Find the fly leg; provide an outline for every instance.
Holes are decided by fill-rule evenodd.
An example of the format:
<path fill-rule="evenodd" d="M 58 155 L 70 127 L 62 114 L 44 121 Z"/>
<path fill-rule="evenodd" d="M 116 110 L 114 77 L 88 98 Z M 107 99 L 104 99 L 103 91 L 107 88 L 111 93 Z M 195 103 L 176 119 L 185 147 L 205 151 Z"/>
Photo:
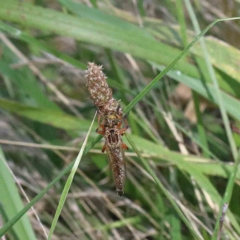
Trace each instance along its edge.
<path fill-rule="evenodd" d="M 120 129 L 119 130 L 119 134 L 124 135 L 126 131 L 128 128 L 128 126 Z M 118 125 L 117 126 L 118 128 Z"/>
<path fill-rule="evenodd" d="M 97 133 L 101 135 L 105 135 L 105 126 L 101 124 L 100 125 L 96 130 Z M 107 146 L 106 147 L 106 143 L 105 143 L 102 149 L 102 153 L 103 152 L 105 151 Z"/>
<path fill-rule="evenodd" d="M 128 150 L 128 146 L 123 142 L 122 141 L 121 146 L 122 148 Z"/>
<path fill-rule="evenodd" d="M 105 143 L 102 149 L 102 153 L 104 153 L 106 149 L 107 145 L 106 147 L 106 143 Z"/>
<path fill-rule="evenodd" d="M 98 128 L 96 130 L 97 133 L 101 135 L 105 135 L 105 126 L 101 124 L 100 124 Z"/>
<path fill-rule="evenodd" d="M 122 136 L 129 127 L 128 122 L 126 118 L 128 114 L 126 114 L 125 116 L 124 114 L 123 121 L 117 125 L 118 130 L 119 128 L 119 132 Z M 124 123 L 124 127 L 120 129 L 121 125 L 123 124 L 121 123 Z"/>
<path fill-rule="evenodd" d="M 116 127 L 119 131 L 119 134 L 123 135 L 128 128 L 128 126 L 127 124 L 124 128 L 120 128 L 122 124 L 122 122 L 120 122 L 120 123 L 116 125 Z M 125 119 L 124 122 L 126 121 Z"/>

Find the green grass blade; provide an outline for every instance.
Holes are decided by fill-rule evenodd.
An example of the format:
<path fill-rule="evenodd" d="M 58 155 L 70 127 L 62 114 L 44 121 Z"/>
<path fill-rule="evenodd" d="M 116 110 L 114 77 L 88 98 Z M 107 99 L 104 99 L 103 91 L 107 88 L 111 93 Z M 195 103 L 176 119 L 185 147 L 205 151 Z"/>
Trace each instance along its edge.
<path fill-rule="evenodd" d="M 200 79 L 197 81 L 194 79 L 183 74 L 181 74 L 177 71 L 169 70 L 168 74 L 167 75 L 176 80 L 186 85 L 203 96 L 210 101 L 218 105 L 219 104 L 217 96 L 215 89 L 213 85 L 208 83 L 204 84 L 202 83 Z M 227 94 L 222 91 L 221 94 L 222 94 L 225 101 L 224 102 L 225 107 L 229 114 L 233 116 L 235 119 L 240 120 L 240 111 L 238 110 L 240 106 L 240 101 L 237 99 Z M 153 63 L 152 64 L 152 65 L 161 71 L 166 67 L 158 65 L 157 65 Z"/>
<path fill-rule="evenodd" d="M 237 158 L 234 165 L 229 179 L 228 182 L 223 198 L 221 204 L 219 208 L 219 211 L 213 234 L 211 239 L 213 240 L 217 240 L 217 236 L 219 231 L 219 222 L 221 215 L 221 209 L 222 209 L 224 204 L 227 203 L 229 204 L 231 200 L 232 195 L 235 181 L 236 179 L 237 173 L 239 169 L 240 159 L 240 149 L 238 152 Z"/>
<path fill-rule="evenodd" d="M 140 146 L 144 153 L 150 154 L 154 154 L 160 158 L 170 162 L 176 165 L 181 171 L 186 171 L 189 175 L 193 176 L 199 186 L 207 192 L 211 198 L 213 202 L 214 202 L 219 205 L 221 204 L 222 199 L 220 195 L 209 179 L 201 172 L 198 166 L 198 164 L 190 163 L 186 161 L 189 157 L 192 158 L 192 157 L 179 154 L 169 150 L 161 146 L 161 145 L 150 142 L 145 139 L 132 135 L 131 137 L 133 140 L 135 145 Z M 238 232 L 240 233 L 240 227 L 233 214 L 229 211 L 228 214 L 228 218 L 229 216 L 231 222 Z M 226 169 L 223 165 L 223 172 L 231 174 L 228 172 L 226 172 L 227 168 Z M 233 170 L 233 168 L 230 169 Z"/>
<path fill-rule="evenodd" d="M 196 240 L 197 239 L 203 239 L 202 237 L 197 234 L 190 223 L 181 210 L 172 198 L 170 194 L 165 188 L 156 176 L 149 165 L 144 159 L 141 155 L 137 148 L 136 148 L 135 144 L 132 140 L 128 134 L 126 134 L 126 137 L 129 143 L 137 154 L 142 163 L 150 175 L 153 177 L 154 181 L 162 193 L 165 195 L 172 205 L 174 209 L 178 214 L 182 220 L 188 228 Z"/>
<path fill-rule="evenodd" d="M 199 98 L 198 94 L 194 91 L 192 91 L 193 100 L 194 102 L 194 106 L 197 118 L 197 127 L 200 140 L 202 147 L 203 145 L 202 151 L 203 149 L 203 155 L 207 158 L 209 158 L 209 149 L 207 140 L 207 136 L 205 131 L 203 123 L 202 116 L 200 109 Z"/>
<path fill-rule="evenodd" d="M 62 177 L 71 170 L 74 164 L 74 162 L 73 162 L 67 166 L 50 184 L 45 188 L 33 199 L 20 211 L 0 229 L 0 237 L 1 237 L 25 214 L 31 207 L 43 197 L 45 193 L 49 191 Z M 85 155 L 101 138 L 100 134 L 95 140 L 94 140 L 85 148 L 84 153 Z"/>
<path fill-rule="evenodd" d="M 7 218 L 9 219 L 16 215 L 23 207 L 23 204 L 12 176 L 11 172 L 10 172 L 5 159 L 5 158 L 0 145 L 0 198 L 0 202 L 5 213 Z M 32 228 L 29 220 L 27 216 L 24 216 L 13 228 L 13 230 L 18 239 L 32 240 L 36 239 L 34 232 Z"/>
<path fill-rule="evenodd" d="M 0 98 L 0 108 L 3 109 L 13 112 L 23 117 L 46 124 L 59 128 L 67 130 L 75 130 L 79 129 L 84 130 L 88 130 L 90 122 L 86 120 L 83 119 L 79 120 L 79 118 L 70 115 L 63 112 L 50 110 L 48 109 L 41 108 L 29 106 L 12 101 L 6 99 Z M 95 128 L 98 125 L 94 125 Z"/>
<path fill-rule="evenodd" d="M 199 98 L 197 93 L 196 92 L 192 90 L 192 94 L 194 105 L 196 115 L 197 119 L 197 127 L 200 140 L 202 147 L 203 153 L 206 158 L 209 158 L 209 149 L 208 145 L 207 138 L 203 124 L 202 117 L 200 110 Z M 181 28 L 181 34 L 184 47 L 186 47 L 188 43 L 187 38 L 187 30 L 184 15 L 184 11 L 182 3 L 182 0 L 178 0 L 176 1 L 177 7 L 176 11 L 177 11 L 178 18 Z"/>
<path fill-rule="evenodd" d="M 125 109 L 125 113 L 128 113 L 144 96 L 156 85 L 158 81 L 174 67 L 182 57 L 184 57 L 191 48 L 207 31 L 213 26 L 217 23 L 223 21 L 237 20 L 240 19 L 240 17 L 235 17 L 237 18 L 230 18 L 220 19 L 216 20 L 205 28 L 201 33 L 197 35 L 191 43 L 174 59 L 167 67 L 163 69 L 161 73 L 156 76 L 137 96 L 133 99 Z"/>
<path fill-rule="evenodd" d="M 138 216 L 130 218 L 125 218 L 122 220 L 116 221 L 112 223 L 107 224 L 99 226 L 96 226 L 95 229 L 100 230 L 106 230 L 114 228 L 119 228 L 127 225 L 128 224 L 136 224 L 141 222 L 141 218 Z"/>
<path fill-rule="evenodd" d="M 62 171 L 48 186 L 44 189 L 32 200 L 20 211 L 10 220 L 0 229 L 0 237 L 2 237 L 16 222 L 20 220 L 27 211 L 38 201 L 43 197 L 45 193 L 55 185 L 67 172 L 69 172 L 73 165 L 73 163 L 69 165 L 68 164 L 67 168 Z"/>
<path fill-rule="evenodd" d="M 88 139 L 90 133 L 96 116 L 96 113 L 91 124 L 84 141 L 77 157 L 75 161 L 69 176 L 63 190 L 55 215 L 52 223 L 48 237 L 48 240 L 51 240 L 52 236 L 53 233 L 60 215 L 65 202 L 70 188 L 75 174 L 82 158 Z"/>
<path fill-rule="evenodd" d="M 187 29 L 185 20 L 183 4 L 182 5 L 182 0 L 177 0 L 176 3 L 176 9 L 178 20 L 179 22 L 181 35 L 183 46 L 186 47 L 188 43 L 187 36 Z"/>
<path fill-rule="evenodd" d="M 209 54 L 205 43 L 203 38 L 201 38 L 200 41 L 201 46 L 204 53 L 205 59 L 207 66 L 207 68 L 211 77 L 217 96 L 219 104 L 219 106 L 223 121 L 224 125 L 227 135 L 228 139 L 235 162 L 237 158 L 237 149 L 235 143 L 233 139 L 232 131 L 231 130 L 229 121 L 225 107 L 223 97 L 220 90 L 218 82 L 211 63 Z M 189 0 L 185 0 L 186 5 L 193 23 L 194 27 L 195 30 L 197 34 L 201 33 L 201 31 L 196 17 L 194 13 L 193 9 Z"/>
<path fill-rule="evenodd" d="M 107 15 L 96 9 L 90 9 L 85 6 L 67 1 L 63 1 L 77 14 L 78 13 L 79 18 L 51 10 L 33 6 L 25 3 L 15 5 L 8 2 L 2 3 L 0 10 L 0 18 L 12 22 L 16 22 L 27 27 L 32 27 L 56 33 L 62 35 L 72 37 L 81 41 L 85 41 L 124 52 L 164 65 L 169 65 L 171 62 L 181 51 L 157 41 L 148 33 L 147 29 L 140 29 L 133 25 L 123 21 L 115 17 Z M 231 76 L 232 70 L 234 67 L 234 78 L 239 79 L 237 72 L 239 57 L 239 51 L 228 49 L 229 47 L 217 42 L 211 41 L 208 43 L 225 51 L 225 56 L 233 52 L 236 57 L 231 65 L 222 61 L 222 66 L 226 66 L 221 69 Z M 192 77 L 201 78 L 197 67 L 189 63 L 186 59 L 182 58 L 182 61 L 177 64 L 176 68 L 183 73 Z M 13 30 L 9 30 L 10 26 L 7 27 L 6 24 L 0 23 L 0 28 L 9 32 L 16 37 L 25 41 L 30 41 L 29 37 L 19 29 Z M 48 47 L 39 41 L 31 39 L 31 42 L 40 47 L 44 45 L 45 49 L 49 48 L 49 52 L 51 52 L 57 56 L 62 57 L 76 66 L 81 64 L 74 60 Z M 217 59 L 213 58 L 214 66 L 218 67 Z M 217 21 L 224 21 L 230 19 L 218 19 Z M 200 50 L 200 57 L 203 62 L 202 56 Z M 116 35 L 119 31 L 120 35 Z M 11 12 L 11 14 L 6 13 Z"/>
<path fill-rule="evenodd" d="M 20 94 L 22 102 L 26 103 L 30 103 L 33 106 L 37 106 L 46 108 L 57 111 L 59 108 L 56 104 L 49 100 L 45 94 L 42 91 L 35 77 L 31 71 L 25 66 L 24 68 L 18 69 L 13 69 L 9 66 L 11 63 L 17 61 L 15 60 L 16 56 L 8 50 L 8 52 L 4 47 L 4 51 L 3 58 L 5 60 L 0 62 L 0 71 L 2 75 L 8 77 L 14 85 L 13 85 L 16 89 L 19 96 Z M 27 98 L 24 96 L 28 96 Z"/>
<path fill-rule="evenodd" d="M 166 45 L 162 49 L 162 44 L 157 42 L 149 33 L 142 30 L 135 26 L 113 16 L 104 14 L 100 11 L 96 9 L 92 9 L 82 4 L 78 4 L 70 1 L 61 1 L 66 7 L 78 15 L 78 17 L 70 16 L 72 15 L 65 14 L 52 10 L 34 6 L 30 4 L 23 3 L 17 4 L 13 4 L 6 2 L 1 2 L 0 18 L 9 21 L 13 21 L 29 27 L 36 27 L 42 29 L 42 30 L 53 31 L 58 34 L 66 36 L 67 35 L 83 41 L 90 42 L 104 47 L 108 47 L 110 46 L 117 50 L 125 52 L 129 52 L 129 48 L 134 55 L 140 55 L 143 57 L 149 55 L 151 59 L 157 60 L 156 51 L 165 51 L 167 46 L 169 55 L 164 56 L 168 62 L 171 58 L 170 54 L 174 57 L 175 53 L 172 49 Z M 12 14 L 7 14 L 9 10 Z"/>
<path fill-rule="evenodd" d="M 36 28 L 61 35 L 68 36 L 81 41 L 86 42 L 113 49 L 119 51 L 131 54 L 138 57 L 161 64 L 168 65 L 181 51 L 166 44 L 159 42 L 147 31 L 113 16 L 105 14 L 97 9 L 91 9 L 81 4 L 73 3 L 75 2 L 61 0 L 61 3 L 71 11 L 78 15 L 77 17 L 52 10 L 34 6 L 26 3 L 15 4 L 11 4 L 8 2 L 2 2 L 0 10 L 0 19 L 10 22 L 16 22 L 26 27 Z M 197 68 L 185 59 L 181 59 L 183 60 L 176 65 L 177 69 L 193 76 L 199 76 Z"/>
<path fill-rule="evenodd" d="M 226 190 L 224 194 L 223 200 L 222 201 L 220 210 L 221 208 L 222 210 L 223 205 L 230 202 L 233 191 L 234 183 L 236 178 L 237 170 L 238 172 L 238 167 L 240 163 L 240 151 L 237 160 L 234 165 L 232 173 L 230 176 Z M 219 230 L 219 222 L 221 214 L 221 212 L 219 209 L 219 213 L 217 219 L 217 220 L 214 231 L 212 239 L 213 240 L 217 239 L 217 234 Z"/>

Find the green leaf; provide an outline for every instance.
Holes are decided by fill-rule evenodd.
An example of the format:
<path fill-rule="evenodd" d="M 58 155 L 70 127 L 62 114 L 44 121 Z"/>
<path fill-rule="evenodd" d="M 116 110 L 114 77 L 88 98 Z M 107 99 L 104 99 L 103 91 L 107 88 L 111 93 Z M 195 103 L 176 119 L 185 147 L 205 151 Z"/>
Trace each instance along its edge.
<path fill-rule="evenodd" d="M 59 109 L 57 105 L 49 100 L 45 94 L 40 90 L 40 86 L 38 85 L 36 80 L 31 71 L 26 67 L 23 68 L 19 70 L 20 69 L 12 69 L 9 67 L 9 63 L 5 62 L 0 62 L 0 69 L 1 73 L 9 78 L 15 85 L 15 87 L 18 92 L 19 93 L 23 95 L 23 102 L 26 103 L 33 105 L 50 109 L 55 110 L 55 111 Z"/>
<path fill-rule="evenodd" d="M 116 17 L 108 15 L 96 9 L 89 8 L 84 5 L 64 0 L 59 1 L 71 11 L 78 15 L 77 17 L 62 13 L 52 10 L 34 6 L 27 3 L 22 3 L 14 4 L 7 1 L 1 3 L 0 14 L 0 19 L 18 23 L 26 27 L 37 28 L 46 31 L 52 32 L 60 35 L 73 37 L 78 40 L 117 50 L 123 52 L 129 53 L 133 55 L 165 66 L 171 63 L 174 58 L 181 53 L 181 51 L 166 44 L 159 42 L 149 33 L 149 29 L 143 29 L 122 20 Z M 200 79 L 206 71 L 205 61 L 203 57 L 197 54 L 193 59 L 200 64 L 201 74 L 198 68 L 190 63 L 189 59 L 182 57 L 181 61 L 176 64 L 173 68 L 178 70 L 187 75 L 193 78 Z M 234 48 L 234 53 L 236 57 L 236 62 L 234 59 L 234 74 L 230 71 L 231 67 L 226 61 L 224 67 L 220 69 L 226 74 L 231 74 L 232 79 L 236 77 L 240 82 L 240 77 L 236 73 L 237 66 L 237 61 L 240 57 L 240 52 Z M 219 43 L 215 42 L 216 48 L 220 53 L 220 49 L 224 50 L 224 56 L 228 57 L 231 52 L 231 48 Z M 233 95 L 237 94 L 234 89 L 229 88 L 224 80 L 224 76 L 218 75 L 218 79 L 220 79 L 220 86 L 227 89 Z M 16 37 L 25 38 L 20 30 L 12 32 Z M 217 58 L 211 60 L 217 68 L 218 65 Z M 68 60 L 77 66 L 77 63 L 69 58 Z M 209 78 L 206 74 L 206 81 L 210 82 Z M 209 44 L 214 46 L 214 40 Z M 56 55 L 62 55 L 55 51 Z M 3 29 L 7 27 L 0 26 Z M 221 82 L 224 82 L 222 86 Z"/>
<path fill-rule="evenodd" d="M 135 56 L 162 64 L 166 65 L 170 63 L 181 51 L 165 44 L 159 42 L 152 37 L 148 32 L 129 23 L 123 21 L 113 16 L 109 16 L 96 9 L 91 9 L 81 4 L 77 4 L 70 1 L 61 1 L 61 3 L 68 7 L 72 11 L 79 15 L 76 17 L 58 12 L 53 10 L 43 8 L 24 3 L 18 3 L 17 5 L 6 2 L 1 3 L 0 14 L 0 19 L 6 20 L 12 22 L 16 22 L 26 27 L 37 28 L 46 31 L 65 36 L 69 36 L 82 41 L 117 50 L 123 52 L 129 53 Z M 199 76 L 197 68 L 182 58 L 182 61 L 175 67 L 186 73 L 195 76 Z M 18 34 L 22 34 L 20 30 Z"/>
<path fill-rule="evenodd" d="M 50 240 L 51 239 L 58 220 L 65 202 L 73 180 L 75 174 L 77 170 L 83 155 L 88 139 L 90 133 L 96 116 L 96 113 L 95 116 L 93 119 L 88 131 L 81 148 L 75 161 L 69 176 L 64 187 L 59 203 L 53 220 L 48 237 L 48 240 Z"/>
<path fill-rule="evenodd" d="M 53 187 L 63 176 L 71 170 L 74 164 L 74 161 L 73 161 L 50 183 L 35 197 L 19 212 L 3 226 L 0 230 L 0 237 L 4 235 L 9 229 L 10 228 L 18 221 L 19 221 L 24 214 L 37 202 L 45 195 L 47 191 Z M 86 154 L 101 138 L 100 134 L 99 136 L 90 143 L 89 143 L 85 149 L 84 154 Z"/>
<path fill-rule="evenodd" d="M 212 84 L 203 82 L 199 79 L 194 79 L 185 75 L 179 71 L 170 70 L 167 74 L 169 76 L 175 80 L 186 85 L 190 88 L 203 96 L 210 101 L 218 105 L 218 102 L 216 92 Z M 240 101 L 237 99 L 229 95 L 222 91 L 221 90 L 221 95 L 222 93 L 224 101 L 223 103 L 225 106 L 227 112 L 232 115 L 235 119 L 240 120 L 240 111 L 238 110 L 240 107 Z M 155 67 L 161 71 L 165 68 L 162 66 L 152 63 L 154 67 Z"/>
<path fill-rule="evenodd" d="M 210 57 L 212 65 L 226 74 L 230 76 L 240 82 L 239 70 L 240 54 L 239 50 L 236 48 L 220 40 L 213 37 L 205 37 L 204 40 L 206 43 L 208 52 L 209 52 Z M 202 56 L 203 54 L 200 44 L 199 43 L 194 46 L 191 52 L 198 56 Z"/>
<path fill-rule="evenodd" d="M 142 138 L 132 135 L 131 136 L 131 137 L 134 143 L 138 148 L 140 150 L 144 149 L 144 153 L 157 155 L 160 158 L 170 162 L 174 164 L 181 170 L 186 172 L 192 176 L 193 176 L 196 181 L 200 187 L 206 191 L 214 202 L 219 206 L 220 206 L 222 200 L 220 195 L 210 181 L 199 169 L 197 164 L 190 164 L 183 160 L 189 158 L 189 156 L 185 156 L 181 154 L 170 151 L 167 149 L 158 144 L 153 143 L 146 140 Z M 238 232 L 240 232 L 240 227 L 235 218 L 233 214 L 229 211 L 228 213 L 229 219 L 230 217 L 231 222 Z"/>
<path fill-rule="evenodd" d="M 159 192 L 161 192 L 164 194 L 171 204 L 173 208 L 177 213 L 181 219 L 185 224 L 188 228 L 192 235 L 195 239 L 202 239 L 198 232 L 195 231 L 193 227 L 191 222 L 189 222 L 187 217 L 186 217 L 184 213 L 174 200 L 169 192 L 164 186 L 157 176 L 154 173 L 147 161 L 143 159 L 143 158 L 140 153 L 136 147 L 135 142 L 131 140 L 133 139 L 127 134 L 126 133 L 126 137 L 131 146 L 137 154 L 148 173 L 152 176 L 153 180 L 158 188 L 159 190 Z"/>
<path fill-rule="evenodd" d="M 89 126 L 90 122 L 86 120 L 77 118 L 67 114 L 63 112 L 48 110 L 50 109 L 39 108 L 28 106 L 11 101 L 1 98 L 0 99 L 0 108 L 4 109 L 17 114 L 23 117 L 46 124 L 59 128 L 67 130 L 76 130 L 81 131 L 79 130 L 85 131 L 89 129 Z M 94 125 L 95 128 L 98 125 Z"/>
<path fill-rule="evenodd" d="M 0 148 L 0 198 L 0 202 L 8 220 L 15 216 L 23 207 L 23 204 L 14 181 L 12 175 L 7 166 L 7 162 L 6 161 L 3 153 L 1 147 Z M 13 227 L 14 232 L 18 239 L 31 240 L 37 239 L 36 238 L 34 232 L 32 228 L 29 220 L 27 216 L 25 215 Z"/>

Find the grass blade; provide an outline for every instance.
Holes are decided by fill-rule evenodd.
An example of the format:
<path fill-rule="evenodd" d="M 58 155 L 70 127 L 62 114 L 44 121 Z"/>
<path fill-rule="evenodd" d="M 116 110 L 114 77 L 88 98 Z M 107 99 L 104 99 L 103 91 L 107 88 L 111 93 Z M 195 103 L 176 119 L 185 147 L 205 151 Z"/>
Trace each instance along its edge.
<path fill-rule="evenodd" d="M 154 181 L 160 190 L 168 199 L 172 205 L 175 210 L 191 232 L 195 239 L 203 239 L 202 237 L 198 235 L 191 225 L 187 218 L 184 215 L 181 210 L 172 198 L 170 194 L 156 176 L 149 165 L 148 164 L 143 158 L 140 153 L 136 147 L 134 143 L 128 134 L 126 134 L 126 137 L 133 149 L 137 154 L 142 163 L 150 175 L 153 177 Z"/>
<path fill-rule="evenodd" d="M 227 135 L 228 139 L 231 149 L 233 157 L 236 162 L 237 158 L 237 149 L 235 143 L 233 139 L 232 131 L 231 130 L 229 121 L 225 107 L 222 94 L 221 93 L 216 76 L 213 69 L 208 52 L 204 39 L 201 38 L 200 41 L 201 46 L 204 53 L 205 58 L 207 66 L 207 68 L 211 77 L 212 82 L 216 92 L 220 110 L 222 117 L 224 125 Z M 193 9 L 189 0 L 185 0 L 186 5 L 193 23 L 194 27 L 195 30 L 197 34 L 201 33 L 201 31 L 196 17 L 194 13 Z"/>
<path fill-rule="evenodd" d="M 1 204 L 5 214 L 8 219 L 9 219 L 16 215 L 20 210 L 23 206 L 19 193 L 8 167 L 3 153 L 1 147 L 0 148 L 0 200 L 0 204 Z M 35 235 L 32 228 L 29 220 L 27 216 L 25 216 L 14 226 L 13 230 L 17 238 L 20 239 L 32 240 L 36 239 Z"/>
<path fill-rule="evenodd" d="M 49 240 L 51 239 L 52 235 L 57 224 L 58 219 L 60 215 L 68 194 L 70 188 L 75 174 L 79 165 L 84 152 L 85 146 L 86 148 L 87 141 L 93 125 L 96 115 L 96 113 L 91 124 L 84 141 L 77 157 L 75 161 L 69 176 L 63 190 L 55 215 L 51 226 L 49 234 L 48 239 Z"/>
<path fill-rule="evenodd" d="M 233 189 L 236 178 L 237 172 L 239 168 L 238 167 L 240 163 L 240 151 L 238 151 L 238 153 L 237 158 L 233 167 L 233 169 L 230 176 L 222 201 L 220 206 L 218 215 L 213 234 L 211 239 L 213 240 L 217 240 L 217 236 L 219 231 L 220 224 L 219 223 L 222 212 L 221 214 L 221 208 L 222 210 L 225 203 L 230 203 L 231 197 L 232 197 Z"/>
<path fill-rule="evenodd" d="M 33 199 L 20 211 L 0 229 L 0 237 L 1 237 L 25 214 L 31 207 L 43 197 L 45 193 L 49 191 L 62 177 L 71 170 L 74 164 L 74 162 L 73 162 L 67 166 L 50 184 L 45 188 Z M 84 153 L 85 155 L 101 138 L 100 134 L 95 140 L 94 140 L 85 148 Z"/>
<path fill-rule="evenodd" d="M 204 29 L 201 33 L 197 35 L 191 43 L 174 59 L 167 67 L 163 69 L 163 71 L 159 74 L 142 90 L 128 105 L 125 109 L 125 113 L 127 113 L 144 97 L 155 85 L 158 81 L 174 67 L 182 57 L 184 57 L 191 48 L 207 31 L 217 23 L 223 21 L 227 21 L 236 20 L 240 19 L 240 17 L 236 17 L 234 18 L 230 18 L 218 19 L 213 22 Z"/>

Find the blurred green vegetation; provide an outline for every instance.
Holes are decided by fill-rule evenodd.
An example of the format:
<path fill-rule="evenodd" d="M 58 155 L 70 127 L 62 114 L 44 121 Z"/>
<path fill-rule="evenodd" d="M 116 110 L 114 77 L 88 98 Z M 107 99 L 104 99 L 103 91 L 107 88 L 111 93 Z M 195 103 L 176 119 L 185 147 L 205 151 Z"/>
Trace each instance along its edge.
<path fill-rule="evenodd" d="M 9 239 L 46 239 L 61 196 L 67 198 L 56 226 L 52 239 L 187 239 L 228 239 L 240 239 L 239 197 L 240 193 L 239 185 L 240 179 L 238 148 L 240 144 L 240 136 L 232 131 L 232 126 L 240 127 L 240 77 L 239 73 L 240 53 L 240 30 L 239 21 L 221 21 L 206 29 L 214 20 L 239 16 L 240 2 L 223 0 L 207 1 L 159 1 L 155 0 L 121 1 L 76 1 L 70 0 L 6 1 L 0 0 L 0 207 L 0 236 L 4 235 Z M 120 198 L 116 193 L 106 155 L 101 153 L 103 143 L 95 130 L 91 131 L 81 162 L 72 182 L 69 194 L 62 193 L 70 170 L 87 134 L 96 110 L 85 86 L 84 72 L 89 61 L 103 66 L 107 79 L 116 99 L 120 99 L 128 116 L 130 131 L 124 141 L 130 147 L 126 153 L 127 177 L 124 196 Z M 223 228 L 218 227 L 223 203 L 229 204 Z M 197 41 L 196 37 L 204 28 L 207 33 Z M 97 129 L 97 121 L 92 128 Z"/>

